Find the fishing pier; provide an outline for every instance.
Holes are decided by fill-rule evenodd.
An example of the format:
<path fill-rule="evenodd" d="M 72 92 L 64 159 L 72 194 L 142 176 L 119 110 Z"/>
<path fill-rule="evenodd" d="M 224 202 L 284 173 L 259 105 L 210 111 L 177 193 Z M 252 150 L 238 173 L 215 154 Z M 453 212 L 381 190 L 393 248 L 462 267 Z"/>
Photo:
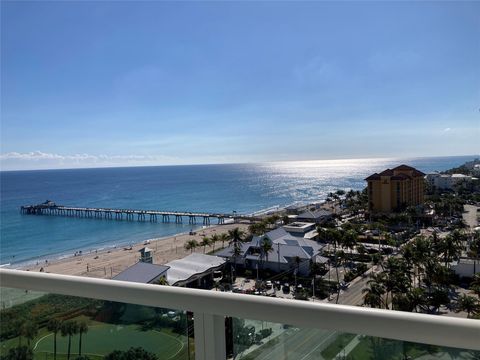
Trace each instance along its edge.
<path fill-rule="evenodd" d="M 188 217 L 188 224 L 194 225 L 201 222 L 206 226 L 210 225 L 212 219 L 216 219 L 218 224 L 225 224 L 225 219 L 240 220 L 256 220 L 256 216 L 242 215 L 237 215 L 234 211 L 232 214 L 216 213 L 191 212 L 171 211 L 146 210 L 124 209 L 100 208 L 61 206 L 49 200 L 41 204 L 33 205 L 21 206 L 21 213 L 28 215 L 41 215 L 64 216 L 98 219 L 137 221 L 144 221 L 170 223 L 171 222 L 182 224 Z"/>

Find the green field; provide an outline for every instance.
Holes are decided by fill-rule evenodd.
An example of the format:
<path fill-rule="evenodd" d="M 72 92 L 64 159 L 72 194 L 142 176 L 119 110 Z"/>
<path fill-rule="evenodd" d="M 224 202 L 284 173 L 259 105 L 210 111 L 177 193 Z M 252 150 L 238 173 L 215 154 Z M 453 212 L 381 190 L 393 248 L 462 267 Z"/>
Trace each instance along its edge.
<path fill-rule="evenodd" d="M 156 354 L 161 359 L 173 359 L 177 357 L 186 350 L 186 337 L 173 334 L 168 331 L 164 331 L 160 332 L 155 330 L 143 331 L 139 330 L 138 325 L 119 325 L 103 324 L 90 327 L 88 333 L 83 335 L 82 342 L 82 354 L 87 355 L 93 358 L 99 358 L 115 350 L 127 350 L 131 347 L 141 347 L 148 351 Z M 42 359 L 46 357 L 42 354 L 53 352 L 53 334 L 48 334 L 40 337 L 35 341 L 34 350 L 37 359 Z M 68 337 L 62 337 L 57 334 L 57 354 L 66 354 L 68 345 Z M 78 348 L 79 336 L 72 337 L 71 354 L 78 354 Z"/>

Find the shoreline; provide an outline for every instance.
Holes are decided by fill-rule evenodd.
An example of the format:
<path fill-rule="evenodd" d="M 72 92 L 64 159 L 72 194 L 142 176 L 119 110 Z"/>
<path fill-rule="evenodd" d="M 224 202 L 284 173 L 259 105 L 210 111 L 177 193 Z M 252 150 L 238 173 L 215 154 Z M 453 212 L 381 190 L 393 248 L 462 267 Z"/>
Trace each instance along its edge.
<path fill-rule="evenodd" d="M 105 244 L 101 244 L 96 248 L 89 246 L 85 248 L 72 249 L 64 252 L 42 255 L 23 260 L 11 262 L 7 262 L 0 264 L 0 268 L 21 269 L 21 270 L 45 267 L 48 264 L 52 264 L 64 261 L 74 258 L 79 258 L 87 255 L 109 253 L 125 247 L 136 246 L 146 242 L 153 242 L 163 240 L 168 240 L 173 237 L 177 237 L 182 235 L 189 234 L 189 230 L 177 233 L 171 234 L 153 238 L 139 239 L 132 241 L 121 241 L 117 243 L 110 242 Z M 249 213 L 252 216 L 267 216 L 284 210 L 288 205 L 274 205 L 269 207 L 265 208 Z M 235 223 L 226 222 L 222 225 L 213 224 L 208 226 L 196 225 L 191 225 L 189 229 L 195 232 L 203 231 L 208 228 L 220 226 L 230 225 Z M 296 202 L 289 205 L 305 205 L 308 203 Z M 238 223 L 239 227 L 244 224 Z M 325 201 L 321 199 L 319 202 Z M 315 204 L 315 202 L 309 204 Z"/>
<path fill-rule="evenodd" d="M 84 248 L 78 248 L 78 250 L 73 249 L 63 252 L 43 255 L 13 263 L 0 264 L 0 268 L 3 267 L 13 269 L 23 269 L 35 267 L 40 267 L 45 264 L 45 260 L 48 260 L 48 263 L 55 263 L 78 257 L 94 254 L 101 254 L 127 247 L 141 244 L 150 241 L 157 241 L 190 233 L 185 231 L 158 237 L 142 239 L 137 239 L 133 241 L 121 241 L 117 243 L 100 244 L 96 249 L 91 246 Z M 191 229 L 195 232 L 196 231 L 203 230 L 202 226 L 196 228 L 194 227 Z M 216 226 L 215 224 L 210 226 Z"/>
<path fill-rule="evenodd" d="M 230 230 L 237 227 L 246 232 L 249 224 L 237 223 L 232 224 L 214 225 L 205 228 L 201 228 L 194 231 L 195 235 L 185 232 L 169 236 L 145 240 L 138 243 L 134 243 L 130 246 L 124 246 L 111 248 L 100 251 L 97 250 L 79 255 L 66 257 L 50 261 L 27 265 L 18 265 L 17 269 L 37 272 L 42 270 L 47 273 L 54 273 L 66 275 L 83 276 L 101 278 L 112 278 L 125 269 L 139 261 L 139 256 L 138 251 L 143 247 L 147 246 L 153 250 L 153 264 L 163 264 L 189 255 L 192 252 L 184 248 L 186 241 L 193 240 L 200 242 L 205 235 L 209 237 L 214 234 L 219 234 L 226 233 Z M 214 246 L 207 246 L 205 253 L 222 247 L 221 241 Z M 199 247 L 193 252 L 203 253 L 203 247 Z"/>

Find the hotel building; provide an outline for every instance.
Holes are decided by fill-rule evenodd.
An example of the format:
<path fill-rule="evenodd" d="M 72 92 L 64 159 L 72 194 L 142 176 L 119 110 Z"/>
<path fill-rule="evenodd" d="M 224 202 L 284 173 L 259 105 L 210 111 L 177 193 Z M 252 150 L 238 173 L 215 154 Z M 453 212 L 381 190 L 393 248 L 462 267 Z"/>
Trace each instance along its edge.
<path fill-rule="evenodd" d="M 374 173 L 365 179 L 368 183 L 369 211 L 374 212 L 383 212 L 385 213 L 397 211 L 408 206 L 414 206 L 423 204 L 424 198 L 424 173 L 412 167 L 405 165 L 401 165 L 392 169 L 387 169 L 380 173 Z"/>

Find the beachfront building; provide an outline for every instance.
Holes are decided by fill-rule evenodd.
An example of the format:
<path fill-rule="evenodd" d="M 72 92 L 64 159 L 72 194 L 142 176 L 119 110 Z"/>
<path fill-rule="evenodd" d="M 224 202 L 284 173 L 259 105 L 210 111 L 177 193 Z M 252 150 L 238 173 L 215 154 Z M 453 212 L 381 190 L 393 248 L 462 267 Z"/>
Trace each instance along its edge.
<path fill-rule="evenodd" d="M 256 236 L 249 242 L 239 244 L 240 250 L 238 255 L 234 256 L 234 249 L 233 245 L 219 251 L 215 255 L 229 260 L 237 265 L 249 270 L 264 269 L 268 269 L 272 271 L 279 272 L 290 270 L 296 268 L 299 274 L 307 276 L 310 272 L 310 266 L 312 262 L 321 263 L 326 263 L 327 259 L 320 255 L 324 246 L 315 241 L 304 238 L 300 236 L 295 236 L 285 230 L 285 228 L 279 228 L 260 236 Z M 265 250 L 264 241 L 270 244 L 268 253 Z"/>
<path fill-rule="evenodd" d="M 305 205 L 303 204 L 291 204 L 285 208 L 287 215 L 299 215 L 305 207 Z"/>
<path fill-rule="evenodd" d="M 302 222 L 296 221 L 285 225 L 282 227 L 286 232 L 293 236 L 307 239 L 312 240 L 316 240 L 318 237 L 318 233 L 316 229 L 316 223 Z"/>
<path fill-rule="evenodd" d="M 129 267 L 111 279 L 116 280 L 141 283 L 148 284 L 153 284 L 161 282 L 161 278 L 166 278 L 167 272 L 169 270 L 169 266 L 159 265 L 143 262 L 139 262 Z"/>
<path fill-rule="evenodd" d="M 408 206 L 415 206 L 422 205 L 424 201 L 424 173 L 412 167 L 405 165 L 401 165 L 391 169 L 387 169 L 379 173 L 375 173 L 366 178 L 368 185 L 369 211 L 379 213 L 389 213 L 403 209 Z"/>
<path fill-rule="evenodd" d="M 317 224 L 322 224 L 328 221 L 332 218 L 333 214 L 332 212 L 325 209 L 321 209 L 309 210 L 303 212 L 296 217 L 296 221 L 299 222 L 305 222 Z"/>
<path fill-rule="evenodd" d="M 465 186 L 469 183 L 477 179 L 471 176 L 462 174 L 450 174 L 430 173 L 425 176 L 426 180 L 432 188 L 443 190 L 456 190 L 460 187 Z"/>
<path fill-rule="evenodd" d="M 193 253 L 183 258 L 172 261 L 166 264 L 169 268 L 167 274 L 167 281 L 169 285 L 185 287 L 202 288 L 211 288 L 213 284 L 216 273 L 221 272 L 225 264 L 226 260 L 221 257 L 203 254 Z"/>

